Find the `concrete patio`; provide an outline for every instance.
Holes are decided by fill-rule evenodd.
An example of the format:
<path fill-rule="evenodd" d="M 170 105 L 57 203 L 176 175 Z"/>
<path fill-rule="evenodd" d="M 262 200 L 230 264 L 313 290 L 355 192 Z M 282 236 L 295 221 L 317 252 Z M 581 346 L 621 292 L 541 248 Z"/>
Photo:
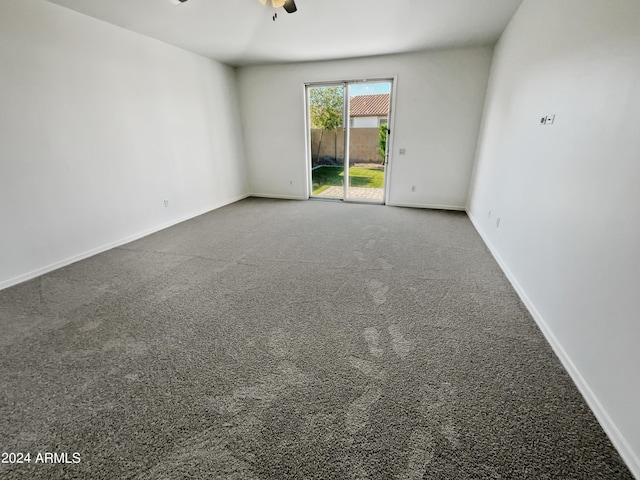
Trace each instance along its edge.
<path fill-rule="evenodd" d="M 384 198 L 384 190 L 381 188 L 357 187 L 349 187 L 348 192 L 348 199 L 354 199 L 375 202 L 383 202 Z M 343 186 L 331 186 L 314 197 L 335 198 L 343 198 L 344 194 L 344 190 Z"/>

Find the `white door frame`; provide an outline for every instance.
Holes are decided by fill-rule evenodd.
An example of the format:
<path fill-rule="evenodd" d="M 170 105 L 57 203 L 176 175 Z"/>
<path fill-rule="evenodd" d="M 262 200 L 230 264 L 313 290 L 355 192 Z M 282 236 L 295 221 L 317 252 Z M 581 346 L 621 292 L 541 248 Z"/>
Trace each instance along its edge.
<path fill-rule="evenodd" d="M 306 154 L 307 158 L 306 167 L 306 198 L 322 199 L 322 197 L 313 197 L 311 182 L 312 154 L 311 150 L 309 88 L 324 86 L 328 87 L 339 86 L 343 87 L 344 102 L 343 113 L 343 128 L 345 132 L 344 144 L 345 178 L 343 195 L 342 199 L 333 198 L 332 200 L 339 200 L 357 203 L 369 203 L 348 198 L 349 181 L 348 174 L 350 124 L 349 123 L 349 85 L 352 84 L 389 82 L 391 85 L 388 121 L 388 132 L 386 150 L 383 196 L 383 205 L 389 204 L 390 183 L 393 161 L 393 144 L 395 128 L 395 103 L 397 91 L 397 75 L 392 76 L 369 77 L 365 79 L 337 80 L 321 82 L 304 82 L 305 128 Z"/>

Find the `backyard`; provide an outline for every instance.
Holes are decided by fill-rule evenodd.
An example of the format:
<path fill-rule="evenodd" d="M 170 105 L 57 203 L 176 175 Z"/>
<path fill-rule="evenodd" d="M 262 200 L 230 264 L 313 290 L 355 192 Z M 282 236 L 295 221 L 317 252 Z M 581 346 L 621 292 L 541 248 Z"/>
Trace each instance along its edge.
<path fill-rule="evenodd" d="M 312 178 L 313 196 L 320 195 L 326 190 L 332 186 L 342 186 L 344 181 L 344 168 L 340 166 L 321 166 L 312 170 Z M 382 189 L 384 184 L 384 166 L 371 168 L 355 167 L 349 167 L 349 185 L 352 187 L 377 188 Z"/>

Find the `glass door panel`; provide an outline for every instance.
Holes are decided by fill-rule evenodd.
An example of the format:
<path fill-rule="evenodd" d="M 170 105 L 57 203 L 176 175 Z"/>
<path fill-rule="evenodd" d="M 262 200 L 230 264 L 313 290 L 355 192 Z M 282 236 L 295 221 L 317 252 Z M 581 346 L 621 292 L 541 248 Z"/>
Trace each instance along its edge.
<path fill-rule="evenodd" d="M 384 203 L 384 193 L 385 171 L 387 160 L 387 140 L 390 109 L 391 81 L 378 81 L 376 82 L 355 82 L 347 84 L 349 111 L 349 122 L 347 134 L 348 143 L 347 154 L 349 169 L 346 175 L 348 179 L 345 198 L 349 200 L 380 203 Z"/>
<path fill-rule="evenodd" d="M 344 166 L 345 162 L 344 95 L 345 87 L 341 84 L 336 85 L 309 86 L 307 90 L 308 112 L 308 120 L 309 130 L 308 135 L 311 160 L 311 197 L 345 199 L 345 176 Z"/>

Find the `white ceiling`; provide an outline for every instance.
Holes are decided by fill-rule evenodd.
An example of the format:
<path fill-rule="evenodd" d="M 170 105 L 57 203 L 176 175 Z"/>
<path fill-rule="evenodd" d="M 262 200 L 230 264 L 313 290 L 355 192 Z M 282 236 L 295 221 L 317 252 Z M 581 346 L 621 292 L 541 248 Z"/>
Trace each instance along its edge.
<path fill-rule="evenodd" d="M 281 8 L 274 11 L 269 1 L 265 7 L 257 0 L 191 0 L 176 6 L 169 0 L 48 0 L 60 5 L 202 55 L 233 65 L 242 65 L 263 63 L 309 61 L 348 58 L 468 45 L 490 44 L 496 41 L 523 0 L 295 0 L 299 11 L 289 15 Z M 272 16 L 277 11 L 277 21 L 272 21 Z"/>

